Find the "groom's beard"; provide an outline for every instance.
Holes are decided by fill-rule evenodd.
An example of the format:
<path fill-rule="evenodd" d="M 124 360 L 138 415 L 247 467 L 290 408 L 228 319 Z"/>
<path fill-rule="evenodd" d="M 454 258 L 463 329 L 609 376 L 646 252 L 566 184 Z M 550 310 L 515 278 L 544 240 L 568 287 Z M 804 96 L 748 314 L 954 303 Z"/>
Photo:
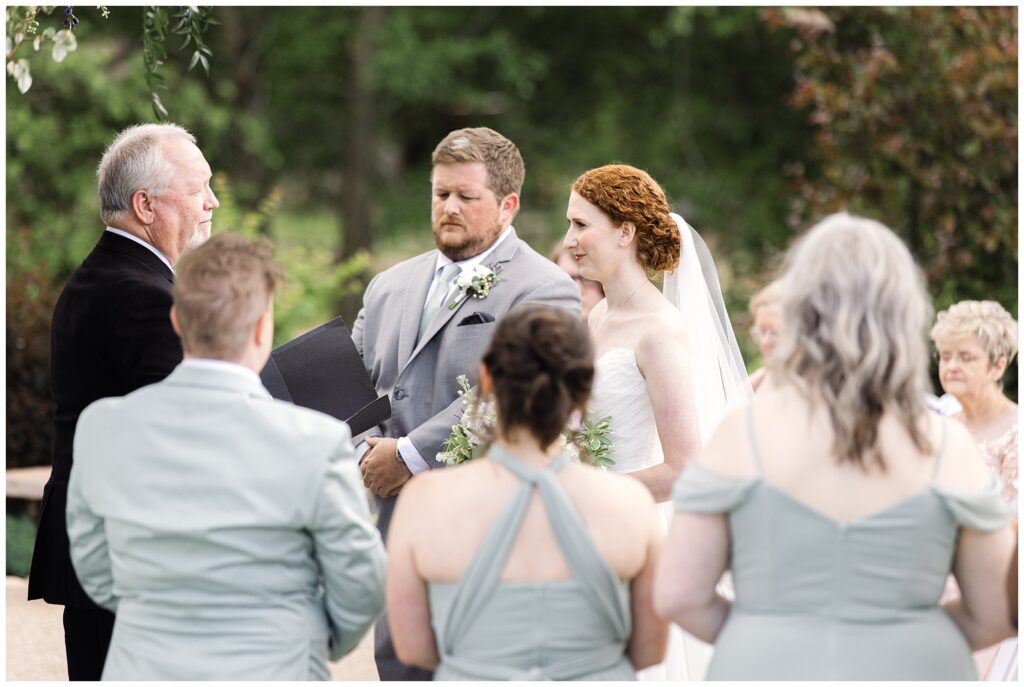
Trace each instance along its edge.
<path fill-rule="evenodd" d="M 457 220 L 443 215 L 432 227 L 435 243 L 439 251 L 454 262 L 465 260 L 483 252 L 493 245 L 501 234 L 503 229 L 497 218 L 494 224 L 488 231 L 468 226 L 464 220 Z M 462 228 L 452 228 L 453 224 Z"/>

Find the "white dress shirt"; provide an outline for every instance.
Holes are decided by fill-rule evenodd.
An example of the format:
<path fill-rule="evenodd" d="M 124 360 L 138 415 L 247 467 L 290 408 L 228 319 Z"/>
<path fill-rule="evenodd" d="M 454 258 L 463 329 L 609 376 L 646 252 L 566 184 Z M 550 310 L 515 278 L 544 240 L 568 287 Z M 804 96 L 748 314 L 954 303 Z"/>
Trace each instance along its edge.
<path fill-rule="evenodd" d="M 161 251 L 151 244 L 128 232 L 114 227 L 107 226 L 105 230 L 128 239 L 142 245 L 153 253 L 173 272 L 173 267 L 168 259 Z"/>
<path fill-rule="evenodd" d="M 407 467 L 413 475 L 430 469 L 425 459 L 416 449 L 412 442 L 406 437 L 399 437 L 397 447 Z M 482 263 L 515 229 L 510 225 L 488 249 L 474 256 L 455 263 L 460 267 L 460 273 Z M 429 302 L 438 284 L 442 269 L 447 265 L 454 262 L 442 253 L 438 252 L 433 279 L 421 308 Z M 361 461 L 365 454 L 369 449 L 369 445 L 363 440 L 356 448 L 357 461 Z"/>

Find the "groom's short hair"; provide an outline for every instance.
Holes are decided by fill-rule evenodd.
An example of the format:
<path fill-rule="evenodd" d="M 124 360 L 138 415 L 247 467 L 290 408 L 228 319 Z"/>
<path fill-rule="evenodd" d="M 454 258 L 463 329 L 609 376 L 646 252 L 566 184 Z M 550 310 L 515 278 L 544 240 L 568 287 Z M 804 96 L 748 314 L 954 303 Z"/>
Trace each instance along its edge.
<path fill-rule="evenodd" d="M 519 150 L 511 141 L 492 129 L 485 127 L 458 129 L 449 133 L 436 147 L 432 156 L 432 165 L 472 162 L 484 163 L 488 177 L 488 186 L 500 200 L 513 193 L 520 194 L 525 175 L 525 165 Z"/>
<path fill-rule="evenodd" d="M 273 248 L 267 240 L 254 241 L 236 234 L 221 234 L 201 246 L 186 253 L 176 265 L 173 292 L 174 306 L 183 349 L 188 355 L 223 360 L 236 360 L 244 353 L 246 344 L 260 316 L 267 311 L 269 300 L 283 280 L 283 272 L 273 259 Z"/>

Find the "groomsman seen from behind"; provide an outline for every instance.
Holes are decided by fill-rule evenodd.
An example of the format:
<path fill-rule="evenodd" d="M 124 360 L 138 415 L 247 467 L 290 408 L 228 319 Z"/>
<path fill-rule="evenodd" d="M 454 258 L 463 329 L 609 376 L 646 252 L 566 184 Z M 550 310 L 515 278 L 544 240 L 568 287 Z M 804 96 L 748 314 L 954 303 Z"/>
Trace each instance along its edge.
<path fill-rule="evenodd" d="M 165 380 L 122 397 L 99 400 L 82 413 L 75 438 L 67 511 L 72 561 L 85 590 L 99 605 L 116 613 L 114 635 L 103 673 L 105 680 L 291 680 L 330 679 L 325 660 L 339 658 L 355 647 L 382 610 L 386 554 L 380 537 L 371 522 L 347 425 L 326 415 L 271 398 L 257 377 L 270 353 L 273 335 L 273 294 L 281 278 L 268 244 L 223 234 L 183 258 L 178 266 L 171 320 L 181 338 L 185 359 Z"/>
<path fill-rule="evenodd" d="M 169 319 L 174 264 L 186 252 L 210 238 L 213 211 L 220 205 L 209 184 L 212 172 L 191 134 L 176 124 L 147 124 L 125 128 L 107 148 L 97 170 L 101 220 L 107 225 L 94 248 L 70 278 L 55 307 L 51 328 L 50 377 L 55 406 L 52 472 L 44 490 L 27 597 L 65 606 L 63 619 L 69 679 L 74 680 L 100 680 L 114 622 L 113 614 L 95 605 L 82 590 L 69 559 L 65 512 L 69 474 L 72 467 L 72 443 L 80 412 L 99 398 L 124 395 L 165 378 L 182 359 L 181 346 Z"/>

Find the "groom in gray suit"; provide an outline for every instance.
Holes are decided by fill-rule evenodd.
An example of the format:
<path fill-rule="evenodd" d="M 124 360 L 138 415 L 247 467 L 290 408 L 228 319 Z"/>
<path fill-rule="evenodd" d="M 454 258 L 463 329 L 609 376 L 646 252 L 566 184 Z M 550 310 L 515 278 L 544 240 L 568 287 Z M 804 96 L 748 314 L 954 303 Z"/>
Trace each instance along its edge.
<path fill-rule="evenodd" d="M 379 394 L 389 394 L 392 402 L 392 417 L 367 433 L 357 447 L 365 486 L 379 498 L 378 526 L 385 538 L 398 492 L 413 475 L 442 466 L 435 458 L 463 413 L 456 378 L 463 373 L 476 385 L 478 364 L 498 320 L 517 304 L 531 302 L 563 307 L 579 315 L 581 308 L 579 290 L 562 270 L 518 238 L 511 223 L 519 209 L 519 196 L 525 174 L 524 162 L 515 144 L 491 129 L 480 127 L 452 131 L 437 145 L 432 157 L 432 230 L 437 249 L 404 261 L 377 275 L 368 285 L 352 335 Z M 385 615 L 376 625 L 374 651 L 381 680 L 429 680 L 432 673 L 401 664 L 395 656 Z"/>

